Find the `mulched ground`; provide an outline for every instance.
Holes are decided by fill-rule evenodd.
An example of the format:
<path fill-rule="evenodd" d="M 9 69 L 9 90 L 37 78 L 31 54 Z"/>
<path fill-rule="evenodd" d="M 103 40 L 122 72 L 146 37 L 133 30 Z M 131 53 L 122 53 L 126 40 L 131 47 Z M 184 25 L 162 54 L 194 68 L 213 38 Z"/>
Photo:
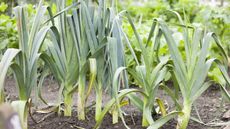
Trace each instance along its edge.
<path fill-rule="evenodd" d="M 85 121 L 78 121 L 76 113 L 76 105 L 75 107 L 73 113 L 73 117 L 69 117 L 59 116 L 55 113 L 45 114 L 33 113 L 33 117 L 37 122 L 41 120 L 43 121 L 36 123 L 29 116 L 28 125 L 29 129 L 83 129 L 83 128 L 87 129 L 91 129 L 95 126 L 94 114 L 94 110 L 91 108 L 87 113 L 87 117 Z M 199 113 L 201 119 L 206 123 L 214 120 L 218 120 L 229 121 L 229 119 L 222 120 L 223 114 L 230 109 L 230 104 L 224 104 L 221 107 L 221 95 L 218 86 L 213 86 L 208 89 L 195 103 L 196 108 Z M 123 109 L 126 113 L 125 120 L 128 126 L 132 129 L 145 129 L 141 125 L 141 119 L 142 117 L 140 112 L 136 108 L 130 105 Z M 43 97 L 50 103 L 55 103 L 57 100 L 58 87 L 56 83 L 50 79 L 47 79 L 44 84 L 43 90 Z M 6 85 L 5 90 L 7 94 L 8 92 L 8 97 L 10 100 L 14 100 L 18 99 L 17 90 L 15 87 L 15 81 L 10 76 L 6 81 Z M 104 119 L 100 129 L 126 129 L 120 120 L 118 124 L 112 125 L 112 118 L 110 114 L 107 114 Z M 190 120 L 189 124 L 188 129 L 221 129 L 225 126 L 214 127 L 206 126 L 198 123 L 194 121 Z M 171 99 L 161 90 L 159 90 L 158 98 L 165 99 L 169 106 L 169 111 L 173 109 L 173 103 Z M 163 126 L 161 129 L 175 129 L 176 123 L 176 119 L 173 119 Z M 93 93 L 89 98 L 88 106 L 95 100 L 95 96 Z M 37 108 L 45 107 L 45 105 L 39 101 L 35 103 L 40 106 Z M 105 94 L 103 98 L 104 104 L 110 98 Z M 192 116 L 197 118 L 197 114 L 193 107 Z M 72 99 L 77 100 L 76 94 Z M 75 106 L 77 101 L 74 101 Z"/>

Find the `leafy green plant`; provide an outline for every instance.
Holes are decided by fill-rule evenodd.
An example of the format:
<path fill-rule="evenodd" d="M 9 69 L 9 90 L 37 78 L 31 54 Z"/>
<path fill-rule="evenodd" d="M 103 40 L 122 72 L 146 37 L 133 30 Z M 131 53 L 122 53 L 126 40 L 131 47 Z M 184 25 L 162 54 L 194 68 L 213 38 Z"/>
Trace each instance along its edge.
<path fill-rule="evenodd" d="M 73 41 L 71 29 L 72 26 L 69 25 L 67 20 L 67 12 L 63 12 L 58 16 L 57 23 L 57 28 L 53 26 L 53 32 L 55 32 L 51 35 L 52 37 L 52 43 L 48 43 L 48 48 L 47 55 L 45 52 L 41 57 L 46 63 L 50 68 L 52 73 L 53 73 L 58 82 L 60 86 L 59 93 L 59 100 L 58 104 L 60 105 L 62 101 L 62 97 L 63 95 L 64 103 L 64 107 L 65 105 L 64 112 L 65 116 L 71 116 L 72 110 L 72 105 L 73 101 L 72 97 L 74 92 L 75 92 L 78 87 L 78 83 L 79 75 L 83 67 L 83 65 L 87 62 L 82 60 L 82 64 L 80 64 L 79 57 L 79 50 L 74 46 L 78 45 Z M 56 1 L 57 11 L 61 11 L 65 9 L 65 1 Z M 82 51 L 86 50 L 86 54 L 88 49 L 87 47 L 86 47 L 81 47 Z M 81 58 L 85 58 L 86 56 L 81 55 Z M 52 21 L 52 24 L 55 25 L 55 21 Z"/>
<path fill-rule="evenodd" d="M 7 4 L 6 4 L 3 2 L 1 2 L 0 7 L 0 12 L 6 12 L 4 11 L 8 8 Z"/>
<path fill-rule="evenodd" d="M 224 49 L 227 50 L 227 54 L 229 55 L 229 42 L 230 36 L 229 38 L 230 31 L 226 28 L 229 28 L 230 24 L 229 7 L 214 7 L 204 6 L 199 12 L 194 19 L 193 23 L 206 23 L 202 26 L 204 26 L 210 31 L 212 31 L 216 33 L 219 37 L 222 42 Z M 215 51 L 215 46 L 213 49 L 214 53 Z"/>
<path fill-rule="evenodd" d="M 146 95 L 143 99 L 134 94 L 130 94 L 128 95 L 132 103 L 137 107 L 138 107 L 143 114 L 142 122 L 142 126 L 147 126 L 151 125 L 152 127 L 156 126 L 157 128 L 161 126 L 166 122 L 171 119 L 170 116 L 178 114 L 180 112 L 175 112 L 171 114 L 166 115 L 166 110 L 164 106 L 162 104 L 163 102 L 159 99 L 156 100 L 156 96 L 158 89 L 161 84 L 165 79 L 166 75 L 170 69 L 168 65 L 169 63 L 169 57 L 167 56 L 160 56 L 158 55 L 159 53 L 161 33 L 157 30 L 159 30 L 159 25 L 154 19 L 147 41 L 146 39 L 146 43 L 143 43 L 143 41 L 140 36 L 130 16 L 126 11 L 125 14 L 126 15 L 131 26 L 133 30 L 138 43 L 138 48 L 140 49 L 141 55 L 141 61 L 139 62 L 130 42 L 124 32 L 123 33 L 126 40 L 127 40 L 128 46 L 137 64 L 135 70 L 129 67 L 128 71 L 133 78 L 137 81 L 137 83 L 141 89 L 141 91 Z M 156 122 L 153 119 L 152 115 L 156 114 L 158 112 L 156 112 L 154 104 L 156 103 L 158 102 L 163 117 Z"/>
<path fill-rule="evenodd" d="M 82 0 L 77 10 L 73 9 L 71 15 L 61 14 L 59 18 L 59 25 L 62 25 L 59 30 L 61 30 L 60 36 L 62 40 L 53 40 L 57 41 L 53 47 L 49 47 L 52 58 L 45 57 L 48 65 L 52 63 L 51 67 L 52 71 L 61 84 L 70 78 L 71 84 L 69 88 L 64 84 L 62 84 L 64 92 L 64 104 L 70 107 L 64 112 L 71 112 L 71 104 L 70 100 L 72 98 L 67 96 L 73 94 L 76 89 L 78 90 L 78 119 L 85 119 L 85 104 L 88 97 L 94 84 L 97 98 L 96 101 L 96 120 L 101 111 L 102 105 L 102 101 L 103 81 L 104 73 L 106 70 L 106 64 L 104 52 L 107 41 L 106 39 L 105 32 L 108 33 L 106 29 L 105 22 L 109 21 L 108 14 L 104 15 L 104 9 L 100 10 L 103 14 L 97 16 L 101 17 L 91 17 L 96 10 L 93 10 L 86 2 Z M 91 74 L 87 91 L 86 92 L 87 84 L 87 78 L 88 68 L 90 68 L 90 74 Z M 95 19 L 95 23 L 91 22 L 92 18 L 99 18 Z M 102 7 L 105 2 L 102 2 L 98 5 Z M 65 101 L 65 96 L 69 97 Z M 94 59 L 89 59 L 89 57 L 96 58 Z M 99 34 L 94 30 L 98 30 Z M 69 60 L 65 62 L 65 58 Z M 65 66 L 68 70 L 64 70 Z M 71 74 L 69 75 L 66 79 L 66 75 Z M 57 56 L 62 55 L 61 58 Z M 58 6 L 61 3 L 57 3 Z M 63 9 L 63 6 L 59 11 Z M 54 60 L 51 63 L 50 60 Z M 89 67 L 87 66 L 89 61 Z M 65 71 L 61 73 L 60 71 Z M 75 85 L 73 88 L 73 83 Z M 103 19 L 103 22 L 100 20 Z M 57 42 L 62 41 L 59 43 Z M 62 93 L 62 91 L 59 92 Z"/>
<path fill-rule="evenodd" d="M 129 11 L 130 15 L 135 18 L 134 21 L 135 22 L 143 22 L 147 23 L 149 19 L 150 18 L 157 17 L 161 18 L 165 20 L 168 20 L 170 16 L 165 13 L 164 11 L 170 9 L 171 9 L 171 5 L 169 1 L 160 0 L 150 1 L 137 1 L 133 2 L 132 0 L 128 0 L 126 1 L 120 1 L 118 4 L 118 8 L 120 11 L 125 10 Z"/>
<path fill-rule="evenodd" d="M 229 81 L 226 75 L 226 70 L 224 66 L 226 64 L 227 56 L 215 34 L 213 33 L 206 33 L 202 31 L 202 30 L 198 28 L 194 28 L 192 38 L 190 38 L 189 31 L 190 33 L 188 26 L 185 26 L 183 34 L 185 39 L 183 40 L 185 49 L 186 57 L 185 62 L 183 59 L 180 52 L 177 47 L 175 40 L 172 36 L 172 34 L 167 25 L 163 21 L 159 21 L 160 25 L 160 29 L 164 36 L 168 45 L 171 57 L 173 61 L 174 71 L 176 81 L 182 94 L 183 99 L 182 110 L 183 114 L 178 116 L 178 120 L 177 129 L 184 129 L 187 127 L 190 116 L 192 105 L 197 98 L 212 84 L 211 81 L 205 81 L 206 78 L 211 66 L 217 59 L 210 57 L 208 57 L 209 47 L 211 43 L 211 39 L 213 38 L 219 48 L 220 53 L 222 53 L 224 64 L 217 62 L 227 82 Z M 182 25 L 185 25 L 180 16 L 176 13 Z M 224 88 L 222 85 L 221 87 L 223 90 Z M 229 96 L 227 92 L 227 96 Z"/>
<path fill-rule="evenodd" d="M 4 13 L 6 13 L 6 9 L 8 8 L 7 4 L 3 3 L 1 3 L 0 6 L 0 36 L 1 34 L 0 39 L 0 47 L 1 45 L 0 50 L 2 54 L 2 52 L 4 53 L 6 49 L 7 48 L 12 47 L 17 48 L 17 44 L 18 40 L 16 26 L 16 19 L 13 17 L 11 17 L 6 14 Z"/>
<path fill-rule="evenodd" d="M 94 67 L 96 67 L 96 75 L 94 83 L 94 87 L 96 94 L 96 109 L 95 118 L 97 122 L 101 113 L 102 107 L 102 93 L 104 89 L 111 89 L 112 96 L 115 96 L 116 93 L 114 93 L 111 87 L 114 74 L 117 68 L 125 65 L 124 62 L 123 43 L 122 45 L 121 35 L 118 29 L 119 24 L 116 18 L 116 14 L 113 1 L 111 7 L 107 7 L 107 2 L 105 1 L 99 0 L 99 3 L 93 7 L 88 3 L 82 0 L 80 4 L 79 11 L 81 13 L 77 13 L 77 11 L 73 11 L 73 16 L 70 18 L 68 20 L 71 26 L 73 38 L 79 53 L 79 61 L 84 64 L 87 59 L 87 56 L 91 57 L 96 59 L 96 64 L 94 61 Z M 83 85 L 79 81 L 78 93 L 79 93 L 78 97 L 81 98 L 82 102 L 77 102 L 84 104 L 90 92 L 93 87 L 91 81 L 94 78 L 89 78 L 91 79 L 88 87 L 88 91 L 86 97 L 84 94 L 85 84 Z M 123 73 L 122 83 L 127 86 L 127 80 L 126 73 Z M 118 116 L 116 116 L 114 121 L 115 124 L 118 120 Z M 81 73 L 78 80 L 81 81 Z M 84 113 L 81 107 L 80 113 Z M 91 65 L 93 67 L 93 61 Z M 89 53 L 91 55 L 86 55 Z"/>
<path fill-rule="evenodd" d="M 15 63 L 10 66 L 13 70 L 16 79 L 19 92 L 19 98 L 22 100 L 28 100 L 31 94 L 32 89 L 37 86 L 37 62 L 39 58 L 40 55 L 39 50 L 46 36 L 50 29 L 50 27 L 45 25 L 43 27 L 41 23 L 47 8 L 46 6 L 42 6 L 42 0 L 41 0 L 37 9 L 36 13 L 31 29 L 27 28 L 27 18 L 25 14 L 25 10 L 26 11 L 24 7 L 19 6 L 15 8 L 15 13 L 17 21 L 17 27 L 19 35 L 19 44 L 20 54 L 18 55 Z"/>
<path fill-rule="evenodd" d="M 121 35 L 121 33 L 119 27 L 121 26 L 120 21 L 117 14 L 114 1 L 110 2 L 110 4 L 108 7 L 106 1 L 100 0 L 99 3 L 98 7 L 98 11 L 95 15 L 94 13 L 95 20 L 90 24 L 95 25 L 96 25 L 96 30 L 90 32 L 94 32 L 95 37 L 98 37 L 98 42 L 94 42 L 96 49 L 100 49 L 103 45 L 104 47 L 101 51 L 101 55 L 97 55 L 96 57 L 97 63 L 97 78 L 96 80 L 97 84 L 95 88 L 96 94 L 97 95 L 96 102 L 96 119 L 97 121 L 101 112 L 102 104 L 102 93 L 104 89 L 109 89 L 111 94 L 111 97 L 114 98 L 120 88 L 127 88 L 128 86 L 127 82 L 128 83 L 126 71 L 122 72 L 120 80 L 121 85 L 113 85 L 113 80 L 116 70 L 120 67 L 126 66 L 125 65 L 125 59 L 123 41 Z M 113 116 L 113 123 L 117 123 L 119 114 L 118 113 L 118 108 L 117 110 L 116 106 L 112 112 Z M 93 52 L 90 54 L 95 55 L 96 53 L 97 52 Z M 97 34 L 97 31 L 101 33 Z"/>

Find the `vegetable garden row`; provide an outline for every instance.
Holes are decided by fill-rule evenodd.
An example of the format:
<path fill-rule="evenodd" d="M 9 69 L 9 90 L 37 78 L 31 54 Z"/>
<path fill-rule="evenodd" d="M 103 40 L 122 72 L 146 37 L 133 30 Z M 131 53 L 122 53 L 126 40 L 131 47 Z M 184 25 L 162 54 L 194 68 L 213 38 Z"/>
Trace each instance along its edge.
<path fill-rule="evenodd" d="M 57 0 L 54 2 L 55 10 L 50 6 L 43 5 L 43 1 L 41 0 L 37 7 L 33 22 L 29 22 L 28 12 L 25 6 L 19 6 L 14 8 L 14 12 L 16 19 L 19 42 L 18 48 L 9 48 L 5 50 L 0 63 L 0 103 L 5 103 L 4 82 L 8 71 L 12 71 L 17 84 L 19 99 L 11 103 L 18 111 L 23 128 L 27 129 L 27 119 L 28 113 L 31 103 L 30 99 L 32 91 L 35 91 L 38 97 L 46 104 L 49 104 L 42 96 L 41 87 L 42 89 L 44 79 L 48 76 L 53 76 L 59 85 L 57 109 L 58 114 L 64 112 L 64 116 L 72 116 L 73 105 L 73 101 L 77 101 L 77 120 L 86 120 L 86 103 L 90 95 L 95 91 L 95 118 L 96 124 L 94 128 L 99 128 L 106 114 L 112 113 L 112 124 L 118 123 L 119 117 L 128 129 L 123 114 L 122 107 L 129 103 L 136 107 L 142 114 L 142 126 L 151 129 L 155 129 L 159 128 L 173 118 L 177 118 L 177 129 L 186 129 L 190 119 L 190 115 L 194 101 L 213 84 L 217 83 L 221 90 L 223 98 L 229 103 L 230 97 L 228 90 L 230 83 L 230 79 L 228 75 L 228 56 L 217 35 L 198 25 L 192 25 L 188 23 L 185 11 L 182 17 L 177 11 L 167 10 L 179 21 L 173 25 L 160 18 L 152 18 L 150 29 L 147 39 L 143 39 L 142 35 L 140 35 L 133 19 L 129 12 L 125 10 L 117 12 L 116 1 L 109 1 L 100 0 L 96 3 L 86 0 L 80 0 L 67 6 L 65 0 Z M 175 108 L 172 112 L 168 112 L 164 105 L 164 100 L 156 97 L 160 87 L 168 94 L 175 104 Z M 212 69 L 217 69 L 221 74 L 216 75 L 219 79 L 213 80 L 207 76 Z M 174 32 L 175 27 L 180 28 L 182 33 L 182 37 L 179 41 Z M 105 91 L 111 96 L 110 100 L 102 104 L 103 94 Z M 156 107 L 160 108 L 161 117 L 157 120 L 152 117 L 157 114 Z M 128 58 L 135 61 L 132 67 L 127 65 L 127 53 L 129 54 Z M 133 35 L 127 34 L 124 24 L 130 27 Z M 130 82 L 134 82 L 139 86 L 129 88 Z M 168 88 L 168 81 L 173 82 L 173 88 Z M 133 36 L 135 39 L 137 48 L 133 48 Z M 167 47 L 166 52 L 159 52 L 163 47 Z M 72 99 L 74 94 L 77 94 L 77 100 Z M 215 53 L 213 53 L 211 47 L 215 46 Z"/>

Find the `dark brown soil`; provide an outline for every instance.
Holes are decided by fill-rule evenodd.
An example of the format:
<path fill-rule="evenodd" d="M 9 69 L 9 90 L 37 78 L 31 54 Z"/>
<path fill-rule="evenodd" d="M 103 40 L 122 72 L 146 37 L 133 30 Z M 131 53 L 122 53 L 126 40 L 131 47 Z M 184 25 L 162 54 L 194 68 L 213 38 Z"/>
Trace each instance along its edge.
<path fill-rule="evenodd" d="M 87 117 L 85 121 L 80 121 L 76 118 L 78 117 L 70 117 L 58 116 L 57 114 L 53 114 L 39 124 L 34 123 L 32 120 L 29 120 L 29 129 L 46 129 L 44 128 L 51 129 L 69 129 L 76 128 L 83 129 L 81 128 L 89 129 L 93 128 L 95 124 L 94 115 L 94 110 L 93 112 L 92 110 L 87 113 Z M 128 126 L 132 129 L 142 129 L 141 124 L 141 116 L 139 115 L 133 115 L 132 117 L 130 116 L 126 116 L 125 119 Z M 125 127 L 122 122 L 120 122 L 117 124 L 114 125 L 110 123 L 112 123 L 112 119 L 110 115 L 106 115 L 100 129 L 125 129 Z M 36 114 L 35 115 L 35 119 L 40 119 L 46 115 Z M 77 116 L 76 112 L 73 112 L 73 116 Z"/>
<path fill-rule="evenodd" d="M 94 112 L 92 108 L 87 113 L 87 117 L 85 121 L 79 121 L 76 116 L 76 103 L 77 99 L 76 95 L 73 97 L 74 101 L 74 106 L 73 117 L 69 117 L 59 116 L 55 113 L 45 114 L 33 113 L 33 117 L 37 122 L 44 118 L 41 122 L 35 123 L 29 116 L 28 126 L 29 124 L 29 129 L 70 129 L 74 128 L 79 129 L 90 129 L 94 127 L 95 123 L 94 116 Z M 221 106 L 221 95 L 218 86 L 213 86 L 208 89 L 195 103 L 196 108 L 199 113 L 201 120 L 207 123 L 213 120 L 221 120 L 224 113 L 225 112 L 230 109 L 230 104 L 223 103 L 223 106 Z M 133 106 L 129 105 L 123 109 L 126 113 L 125 120 L 127 125 L 132 129 L 145 129 L 141 125 L 141 119 L 142 117 L 140 112 Z M 49 79 L 45 81 L 44 86 L 42 90 L 43 92 L 43 96 L 49 103 L 53 103 L 57 102 L 58 87 L 56 83 Z M 15 87 L 15 81 L 9 77 L 6 81 L 6 85 L 5 90 L 8 95 L 8 100 L 17 100 L 18 98 L 17 91 Z M 111 115 L 107 114 L 104 119 L 100 129 L 125 129 L 125 127 L 121 121 L 117 124 L 113 125 Z M 191 120 L 190 120 L 189 124 L 188 129 L 219 129 L 224 128 L 220 126 L 218 127 L 212 127 L 203 125 Z M 159 90 L 158 98 L 165 99 L 169 106 L 169 111 L 174 109 L 172 100 L 161 90 Z M 161 129 L 175 129 L 176 123 L 176 118 L 164 125 Z M 88 105 L 92 104 L 93 101 L 95 101 L 95 96 L 93 93 L 89 98 Z M 41 101 L 35 101 L 39 108 L 46 107 Z M 103 104 L 110 98 L 105 94 L 103 98 Z M 198 118 L 194 107 L 191 116 Z M 32 94 L 33 100 L 35 98 Z"/>

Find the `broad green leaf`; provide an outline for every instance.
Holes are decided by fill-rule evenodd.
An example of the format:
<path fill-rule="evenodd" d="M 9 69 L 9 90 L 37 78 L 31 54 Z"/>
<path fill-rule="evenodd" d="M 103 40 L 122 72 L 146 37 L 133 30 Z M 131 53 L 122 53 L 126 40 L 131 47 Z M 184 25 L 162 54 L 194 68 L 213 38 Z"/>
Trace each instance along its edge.
<path fill-rule="evenodd" d="M 164 125 L 166 123 L 171 119 L 175 117 L 179 114 L 182 114 L 182 112 L 177 112 L 175 111 L 170 113 L 165 116 L 164 116 L 156 121 L 147 128 L 148 129 L 157 129 Z"/>
<path fill-rule="evenodd" d="M 4 101 L 3 92 L 5 78 L 7 74 L 8 69 L 10 66 L 12 62 L 12 61 L 15 57 L 20 51 L 21 50 L 15 49 L 7 49 L 2 58 L 0 64 L 0 72 L 1 70 L 0 77 L 0 103 L 2 103 Z"/>

